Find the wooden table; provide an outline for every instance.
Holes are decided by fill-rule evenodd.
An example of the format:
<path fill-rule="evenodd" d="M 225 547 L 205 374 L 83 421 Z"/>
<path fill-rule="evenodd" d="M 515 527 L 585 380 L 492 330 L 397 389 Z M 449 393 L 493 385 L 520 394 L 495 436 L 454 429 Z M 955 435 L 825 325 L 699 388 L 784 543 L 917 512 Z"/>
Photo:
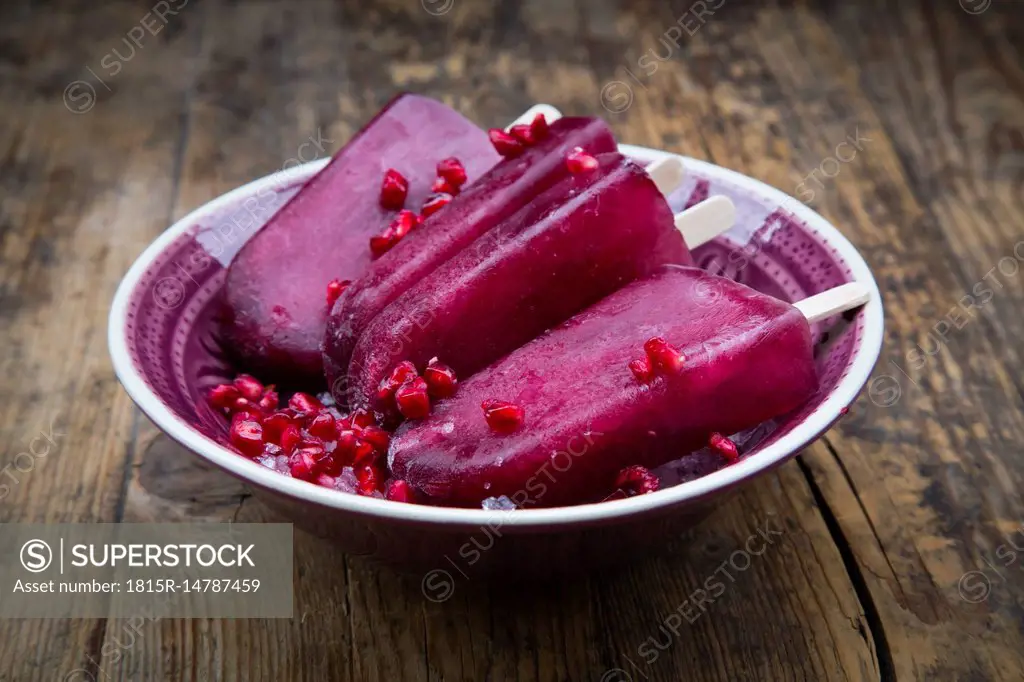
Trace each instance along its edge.
<path fill-rule="evenodd" d="M 441 98 L 485 126 L 505 122 L 537 101 L 608 118 L 623 141 L 669 148 L 748 173 L 803 199 L 841 227 L 871 263 L 886 298 L 887 342 L 869 391 L 840 424 L 798 458 L 745 488 L 700 527 L 674 541 L 668 554 L 617 574 L 509 592 L 496 585 L 472 584 L 441 605 L 423 599 L 418 582 L 367 566 L 302 533 L 296 538 L 296 608 L 293 620 L 164 620 L 132 638 L 119 620 L 0 621 L 1 680 L 730 680 L 1024 680 L 1024 560 L 1012 545 L 1024 548 L 1022 362 L 1024 273 L 1024 6 L 1010 0 L 952 0 L 774 5 L 730 0 L 697 3 L 435 0 L 343 3 L 248 1 L 51 3 L 10 0 L 0 10 L 0 388 L 0 465 L 13 464 L 39 432 L 57 429 L 57 447 L 7 470 L 0 522 L 263 520 L 271 517 L 235 480 L 206 468 L 154 430 L 118 386 L 106 353 L 106 314 L 115 286 L 134 258 L 171 222 L 202 203 L 250 179 L 336 149 L 396 91 L 407 88 Z M 685 602 L 765 523 L 780 531 L 769 550 L 738 572 L 695 622 L 664 628 Z M 858 134 L 863 146 L 849 162 L 833 162 L 839 143 Z M 970 314 L 956 313 L 965 296 L 976 297 Z"/>

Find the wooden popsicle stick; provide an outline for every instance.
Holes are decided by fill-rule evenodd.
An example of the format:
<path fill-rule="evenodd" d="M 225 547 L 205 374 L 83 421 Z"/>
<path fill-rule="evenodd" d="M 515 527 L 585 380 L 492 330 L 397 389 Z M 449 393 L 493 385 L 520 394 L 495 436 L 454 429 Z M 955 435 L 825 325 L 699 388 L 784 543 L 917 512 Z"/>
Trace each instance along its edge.
<path fill-rule="evenodd" d="M 860 306 L 868 302 L 871 297 L 871 292 L 867 286 L 859 282 L 850 282 L 817 294 L 793 304 L 805 317 L 810 324 L 834 315 Z"/>
<path fill-rule="evenodd" d="M 680 186 L 685 176 L 685 166 L 678 157 L 665 157 L 647 165 L 646 171 L 661 193 L 667 197 L 672 192 Z"/>
<path fill-rule="evenodd" d="M 537 104 L 526 111 L 505 128 L 507 132 L 513 125 L 527 124 L 531 123 L 538 114 L 544 114 L 545 118 L 549 124 L 561 118 L 562 114 L 558 109 L 550 105 L 544 104 Z"/>
<path fill-rule="evenodd" d="M 727 197 L 722 195 L 715 195 L 675 215 L 674 221 L 676 227 L 683 235 L 689 249 L 693 249 L 711 240 L 731 228 L 735 222 L 736 214 L 735 204 Z"/>

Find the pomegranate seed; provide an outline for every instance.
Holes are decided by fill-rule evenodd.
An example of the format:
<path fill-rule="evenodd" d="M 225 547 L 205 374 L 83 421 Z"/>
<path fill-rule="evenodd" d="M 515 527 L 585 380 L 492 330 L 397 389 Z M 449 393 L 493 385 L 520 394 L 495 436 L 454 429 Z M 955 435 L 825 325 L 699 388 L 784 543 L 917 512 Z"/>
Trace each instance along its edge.
<path fill-rule="evenodd" d="M 453 197 L 450 193 L 441 193 L 431 194 L 424 203 L 421 209 L 422 218 L 425 219 L 438 211 L 452 201 Z"/>
<path fill-rule="evenodd" d="M 599 161 L 593 156 L 584 152 L 581 147 L 575 147 L 570 151 L 566 157 L 566 165 L 570 173 L 577 174 L 595 170 L 599 167 Z"/>
<path fill-rule="evenodd" d="M 255 457 L 263 453 L 263 432 L 262 427 L 257 421 L 249 420 L 241 420 L 232 424 L 229 433 L 231 443 L 244 454 L 250 457 Z"/>
<path fill-rule="evenodd" d="M 365 496 L 372 496 L 374 492 L 379 492 L 382 481 L 382 477 L 378 471 L 372 466 L 363 466 L 356 469 L 357 487 L 358 494 Z"/>
<path fill-rule="evenodd" d="M 450 157 L 440 161 L 437 165 L 437 175 L 446 180 L 452 187 L 459 188 L 467 182 L 467 173 L 463 165 L 458 158 Z"/>
<path fill-rule="evenodd" d="M 436 357 L 430 360 L 423 374 L 423 376 L 428 386 L 431 397 L 438 398 L 444 398 L 449 397 L 455 393 L 458 381 L 455 372 L 448 366 L 439 362 Z"/>
<path fill-rule="evenodd" d="M 351 284 L 351 280 L 343 280 L 335 279 L 328 283 L 327 292 L 327 302 L 328 308 L 332 308 L 335 303 L 347 287 Z"/>
<path fill-rule="evenodd" d="M 288 460 L 288 464 L 291 475 L 295 478 L 306 480 L 312 480 L 316 471 L 318 462 L 316 458 L 317 448 L 312 446 L 299 449 L 289 456 Z M 323 449 L 322 446 L 318 451 L 322 453 Z"/>
<path fill-rule="evenodd" d="M 710 435 L 709 442 L 710 447 L 729 461 L 736 461 L 739 457 L 739 453 L 736 444 L 730 439 L 717 432 L 715 432 Z"/>
<path fill-rule="evenodd" d="M 293 424 L 290 424 L 282 430 L 279 445 L 285 453 L 290 453 L 298 446 L 302 439 L 301 433 L 298 427 Z"/>
<path fill-rule="evenodd" d="M 649 470 L 645 467 L 637 465 L 624 468 L 618 475 L 615 482 L 616 487 L 621 490 L 628 496 L 634 496 L 642 494 L 646 494 L 658 490 L 660 484 L 658 478 Z"/>
<path fill-rule="evenodd" d="M 665 374 L 674 374 L 679 372 L 683 365 L 685 358 L 679 351 L 670 345 L 662 337 L 654 337 L 645 342 L 644 348 L 651 365 L 655 371 Z"/>
<path fill-rule="evenodd" d="M 247 409 L 239 411 L 233 412 L 231 416 L 231 424 L 234 425 L 244 421 L 252 421 L 262 425 L 263 415 L 252 409 Z"/>
<path fill-rule="evenodd" d="M 530 129 L 532 138 L 535 143 L 546 138 L 549 133 L 549 127 L 544 114 L 542 113 L 538 113 L 530 124 Z"/>
<path fill-rule="evenodd" d="M 649 361 L 646 357 L 634 360 L 628 363 L 629 368 L 638 381 L 642 383 L 646 383 L 650 381 L 655 377 Z"/>
<path fill-rule="evenodd" d="M 329 488 L 335 488 L 337 480 L 335 477 L 325 474 L 321 474 L 316 478 L 316 483 L 321 486 Z"/>
<path fill-rule="evenodd" d="M 515 158 L 519 156 L 525 151 L 525 147 L 521 142 L 511 135 L 500 129 L 493 128 L 488 131 L 489 139 L 496 150 L 501 156 L 507 159 Z"/>
<path fill-rule="evenodd" d="M 360 439 L 369 444 L 378 452 L 383 453 L 387 452 L 390 441 L 390 436 L 388 432 L 374 424 L 364 427 L 360 433 Z"/>
<path fill-rule="evenodd" d="M 247 413 L 252 414 L 257 421 L 261 421 L 262 414 L 258 404 L 256 404 L 243 397 L 239 397 L 231 407 L 232 412 L 237 413 Z"/>
<path fill-rule="evenodd" d="M 508 132 L 517 140 L 526 146 L 530 146 L 536 142 L 530 124 L 520 124 L 511 127 Z"/>
<path fill-rule="evenodd" d="M 500 433 L 509 433 L 514 431 L 522 425 L 524 418 L 524 411 L 521 407 L 509 402 L 491 399 L 485 401 L 481 404 L 487 422 L 491 429 Z"/>
<path fill-rule="evenodd" d="M 430 403 L 427 382 L 421 377 L 415 377 L 402 384 L 395 392 L 395 402 L 400 413 L 407 419 L 417 419 L 426 417 L 430 412 Z"/>
<path fill-rule="evenodd" d="M 413 492 L 411 487 L 405 480 L 399 479 L 393 479 L 387 483 L 386 499 L 393 501 L 409 503 L 413 503 Z"/>
<path fill-rule="evenodd" d="M 338 435 L 338 431 L 335 418 L 329 413 L 325 411 L 319 413 L 312 421 L 307 428 L 308 432 L 312 435 L 323 440 L 328 441 L 335 440 Z"/>
<path fill-rule="evenodd" d="M 259 399 L 258 408 L 264 412 L 267 413 L 273 412 L 278 406 L 279 400 L 279 395 L 274 389 L 273 385 L 266 387 L 263 396 Z"/>
<path fill-rule="evenodd" d="M 289 426 L 294 425 L 290 416 L 283 412 L 275 412 L 264 419 L 262 423 L 264 431 L 264 440 L 269 443 L 280 444 L 281 437 L 284 430 Z"/>
<path fill-rule="evenodd" d="M 298 412 L 307 413 L 319 412 L 324 408 L 323 404 L 315 397 L 307 393 L 300 392 L 296 392 L 290 399 L 288 403 L 290 407 Z"/>
<path fill-rule="evenodd" d="M 382 379 L 378 387 L 378 398 L 381 400 L 386 400 L 393 397 L 395 390 L 408 380 L 418 375 L 415 365 L 410 361 L 404 361 L 397 364 L 389 376 Z"/>
<path fill-rule="evenodd" d="M 358 445 L 359 441 L 354 431 L 346 429 L 339 432 L 334 453 L 339 460 L 351 463 L 354 454 Z"/>
<path fill-rule="evenodd" d="M 452 195 L 457 195 L 460 191 L 459 187 L 451 184 L 445 177 L 437 177 L 431 187 L 431 191 L 435 193 L 444 193 Z"/>
<path fill-rule="evenodd" d="M 397 242 L 391 230 L 387 230 L 380 235 L 374 236 L 370 238 L 369 243 L 371 252 L 374 257 L 379 257 L 391 249 Z"/>
<path fill-rule="evenodd" d="M 408 182 L 404 176 L 396 170 L 392 169 L 388 169 L 384 175 L 380 193 L 380 203 L 383 208 L 394 210 L 401 209 L 404 205 L 408 192 L 409 187 Z"/>
<path fill-rule="evenodd" d="M 216 408 L 227 409 L 231 409 L 240 395 L 239 390 L 232 384 L 221 384 L 214 387 L 210 392 L 208 398 L 210 405 Z"/>
<path fill-rule="evenodd" d="M 357 467 L 364 466 L 375 465 L 379 458 L 379 454 L 375 449 L 371 443 L 362 440 L 358 440 L 352 454 L 352 459 L 353 465 Z"/>
<path fill-rule="evenodd" d="M 233 383 L 243 397 L 250 401 L 258 402 L 262 396 L 264 391 L 264 385 L 253 377 L 247 374 L 240 374 L 235 379 Z"/>
<path fill-rule="evenodd" d="M 407 210 L 401 210 L 389 226 L 389 230 L 393 233 L 395 241 L 401 240 L 405 236 L 418 225 L 418 217 L 413 211 Z"/>
<path fill-rule="evenodd" d="M 352 412 L 349 418 L 351 426 L 357 430 L 361 430 L 372 425 L 376 425 L 376 420 L 372 413 L 360 408 Z"/>

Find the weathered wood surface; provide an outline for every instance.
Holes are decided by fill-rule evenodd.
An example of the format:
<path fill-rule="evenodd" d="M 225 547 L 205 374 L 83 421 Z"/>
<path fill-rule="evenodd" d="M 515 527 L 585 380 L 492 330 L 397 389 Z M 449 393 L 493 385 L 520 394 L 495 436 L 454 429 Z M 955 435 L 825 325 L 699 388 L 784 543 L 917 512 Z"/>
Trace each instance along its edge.
<path fill-rule="evenodd" d="M 660 557 L 618 574 L 511 592 L 494 585 L 471 584 L 442 605 L 425 600 L 417 583 L 365 565 L 306 535 L 296 536 L 296 613 L 292 621 L 166 620 L 133 637 L 119 620 L 0 621 L 0 679 L 7 680 L 805 680 L 1020 680 L 1024 675 L 1024 564 L 1013 545 L 1024 547 L 1022 370 L 1024 218 L 1024 7 L 1008 0 L 893 3 L 671 3 L 564 0 L 347 3 L 191 0 L 132 52 L 121 39 L 155 7 L 148 2 L 38 3 L 22 0 L 0 6 L 0 403 L 0 464 L 15 476 L 0 503 L 0 522 L 271 518 L 235 481 L 205 468 L 153 429 L 118 387 L 106 356 L 105 315 L 117 281 L 144 246 L 177 217 L 226 190 L 283 166 L 311 136 L 333 151 L 399 88 L 441 97 L 486 126 L 508 120 L 535 101 L 608 117 L 622 140 L 677 150 L 752 174 L 792 194 L 812 188 L 811 205 L 841 226 L 867 256 L 887 297 L 887 344 L 870 390 L 845 420 L 797 460 L 749 486 Z M 727 588 L 693 623 L 671 617 L 716 573 Z M 863 148 L 832 177 L 811 176 L 847 136 L 861 135 Z M 742 570 L 720 568 L 753 535 L 768 530 L 773 543 Z M 56 443 L 45 456 L 17 459 L 38 433 L 53 429 Z"/>

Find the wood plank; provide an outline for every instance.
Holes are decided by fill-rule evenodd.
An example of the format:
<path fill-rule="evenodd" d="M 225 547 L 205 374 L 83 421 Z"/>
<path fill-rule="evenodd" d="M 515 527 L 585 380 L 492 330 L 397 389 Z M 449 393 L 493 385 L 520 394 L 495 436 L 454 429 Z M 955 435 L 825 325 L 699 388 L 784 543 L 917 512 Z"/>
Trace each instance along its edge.
<path fill-rule="evenodd" d="M 167 70 L 156 54 L 172 63 L 186 61 L 187 30 L 165 41 L 170 32 L 153 39 L 123 63 L 123 72 L 101 84 L 89 70 L 106 77 L 99 63 L 116 46 L 129 56 L 120 39 L 144 15 L 137 3 L 111 2 L 85 13 L 24 2 L 5 3 L 0 13 L 0 92 L 6 105 L 0 109 L 0 289 L 0 373 L 0 466 L 12 465 L 15 477 L 0 506 L 0 522 L 114 521 L 118 518 L 133 420 L 132 404 L 116 381 L 107 358 L 105 314 L 118 281 L 135 257 L 166 224 L 180 132 L 181 78 Z M 107 623 L 95 620 L 6 621 L 0 621 L 0 677 L 21 680 L 51 680 L 76 670 L 95 673 Z M 51 425 L 62 434 L 47 455 L 32 459 L 20 456 Z"/>

